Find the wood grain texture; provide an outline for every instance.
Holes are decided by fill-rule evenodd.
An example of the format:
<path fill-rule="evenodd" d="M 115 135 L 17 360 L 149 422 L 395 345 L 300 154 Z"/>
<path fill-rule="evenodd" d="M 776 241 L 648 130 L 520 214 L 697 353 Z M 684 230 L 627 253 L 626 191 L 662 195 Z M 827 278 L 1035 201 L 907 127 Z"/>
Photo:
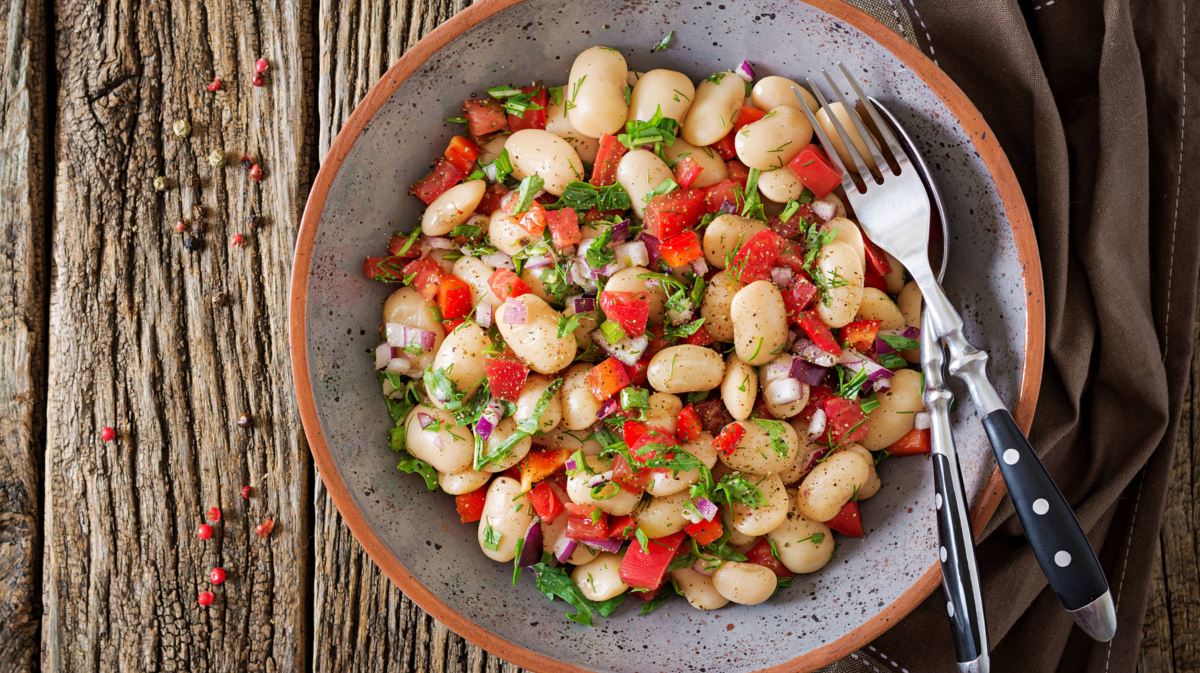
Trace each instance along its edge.
<path fill-rule="evenodd" d="M 56 128 L 46 454 L 43 670 L 250 671 L 301 670 L 307 654 L 309 460 L 292 398 L 286 333 L 287 275 L 294 234 L 312 173 L 315 138 L 312 107 L 314 42 L 311 6 L 305 2 L 210 0 L 203 2 L 58 0 L 55 60 L 60 73 Z M 218 564 L 230 573 L 211 608 L 197 606 L 197 591 L 210 588 L 207 571 Z M 172 227 L 182 217 L 193 219 L 202 248 L 189 253 Z M 194 530 L 214 504 L 224 511 L 213 540 L 198 541 Z M 252 183 L 236 164 L 242 154 L 254 155 L 267 171 L 262 183 Z M 251 87 L 253 63 L 262 54 L 272 62 L 267 87 Z M 269 540 L 254 536 L 254 526 L 267 516 L 279 521 Z M 214 148 L 225 152 L 232 164 L 215 170 L 206 159 Z M 119 430 L 117 442 L 101 443 L 97 429 L 106 424 Z M 179 118 L 191 122 L 191 135 L 179 138 L 170 128 Z M 241 412 L 253 415 L 254 427 L 241 431 L 234 422 Z M 204 88 L 216 73 L 226 84 L 215 96 Z M 249 242 L 244 248 L 230 248 L 231 236 L 244 230 Z M 249 214 L 266 213 L 266 222 L 252 232 Z M 166 176 L 170 188 L 158 193 L 153 186 L 155 176 Z M 255 488 L 249 501 L 239 495 L 244 483 Z M 212 301 L 215 293 L 227 293 L 227 305 Z"/>
<path fill-rule="evenodd" d="M 0 143 L 0 296 L 0 448 L 0 672 L 32 670 L 39 656 L 38 632 L 40 605 L 40 469 L 43 434 L 46 329 L 45 200 L 44 164 L 47 69 L 44 8 L 42 3 L 13 0 L 0 5 L 6 28 L 0 35 Z"/>
<path fill-rule="evenodd" d="M 353 538 L 318 480 L 314 492 L 313 671 L 399 671 L 510 672 L 520 670 L 465 642 L 414 605 L 381 573 Z M 460 0 L 368 1 L 356 2 L 322 2 L 320 12 L 319 144 L 322 154 L 369 87 L 418 39 L 469 4 Z"/>
<path fill-rule="evenodd" d="M 1190 366 L 1191 378 L 1185 394 L 1170 488 L 1160 532 L 1156 568 L 1143 629 L 1143 639 L 1138 669 L 1142 673 L 1183 673 L 1200 670 L 1200 538 L 1200 446 L 1200 419 L 1197 415 L 1196 405 L 1200 371 L 1200 347 L 1197 348 Z M 1193 341 L 1197 340 L 1197 325 L 1193 325 Z"/>

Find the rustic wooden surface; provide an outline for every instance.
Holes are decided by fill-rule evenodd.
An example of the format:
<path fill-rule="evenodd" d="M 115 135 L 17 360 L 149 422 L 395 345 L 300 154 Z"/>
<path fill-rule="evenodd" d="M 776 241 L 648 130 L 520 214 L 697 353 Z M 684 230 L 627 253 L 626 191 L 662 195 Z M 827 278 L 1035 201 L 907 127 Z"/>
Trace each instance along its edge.
<path fill-rule="evenodd" d="M 7 29 L 1 34 L 0 135 L 0 374 L 0 672 L 37 670 L 356 671 L 518 671 L 448 632 L 392 587 L 352 539 L 314 474 L 292 401 L 285 326 L 287 279 L 294 234 L 317 161 L 369 85 L 417 39 L 467 4 L 466 0 L 134 1 L 0 0 Z M 1147 618 L 1140 671 L 1200 671 L 1200 505 L 1200 426 L 1190 394 L 1185 407 L 1173 488 L 1159 545 L 1161 563 Z M 207 610 L 195 604 L 214 564 L 228 569 L 230 578 Z M 224 511 L 213 540 L 199 542 L 194 530 L 213 504 Z M 181 218 L 195 221 L 203 248 L 188 253 L 173 226 Z M 253 184 L 236 164 L 244 153 L 257 158 L 267 175 Z M 251 87 L 253 61 L 262 54 L 272 63 L 265 88 Z M 267 516 L 279 522 L 270 539 L 259 539 L 252 531 Z M 119 440 L 103 444 L 97 434 L 105 424 L 118 428 Z M 179 138 L 170 129 L 177 118 L 191 122 L 191 136 Z M 216 148 L 230 163 L 213 169 L 206 158 Z M 216 74 L 226 83 L 215 96 L 203 87 Z M 158 174 L 169 178 L 166 192 L 152 188 Z M 254 419 L 248 430 L 234 424 L 243 412 Z M 245 248 L 229 245 L 239 231 L 248 237 Z M 251 228 L 250 214 L 263 214 L 261 226 Z M 242 485 L 253 486 L 249 501 L 239 496 Z M 1194 393 L 1200 357 L 1191 364 Z"/>

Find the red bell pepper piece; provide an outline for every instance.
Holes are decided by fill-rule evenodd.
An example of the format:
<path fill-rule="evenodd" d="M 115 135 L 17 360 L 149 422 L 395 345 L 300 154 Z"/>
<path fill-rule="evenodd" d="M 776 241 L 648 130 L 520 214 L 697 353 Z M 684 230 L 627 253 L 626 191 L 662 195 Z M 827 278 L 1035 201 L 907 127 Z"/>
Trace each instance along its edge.
<path fill-rule="evenodd" d="M 464 115 L 468 122 L 468 132 L 475 137 L 482 137 L 494 132 L 508 130 L 508 124 L 505 110 L 497 100 L 490 98 L 464 100 L 463 109 Z"/>
<path fill-rule="evenodd" d="M 671 268 L 676 268 L 686 265 L 703 256 L 700 239 L 695 231 L 689 229 L 670 238 L 662 243 L 660 247 L 660 254 L 663 261 Z"/>
<path fill-rule="evenodd" d="M 539 84 L 521 87 L 523 93 L 532 94 L 531 101 L 537 108 L 532 106 L 519 116 L 510 113 L 506 116 L 509 127 L 512 131 L 527 129 L 545 129 L 547 120 L 548 98 L 548 93 L 545 86 Z"/>
<path fill-rule="evenodd" d="M 864 530 L 859 505 L 857 501 L 848 501 L 834 517 L 825 523 L 831 530 L 850 537 L 864 537 Z"/>
<path fill-rule="evenodd" d="M 681 443 L 692 441 L 699 438 L 703 428 L 700 418 L 695 408 L 692 404 L 687 404 L 680 412 L 677 419 L 676 438 Z"/>
<path fill-rule="evenodd" d="M 636 462 L 646 462 L 660 456 L 660 449 L 654 448 L 657 446 L 670 448 L 676 446 L 676 439 L 674 435 L 661 427 L 636 421 L 625 421 L 624 438 L 631 455 Z M 636 425 L 630 427 L 631 422 Z"/>
<path fill-rule="evenodd" d="M 738 112 L 736 119 L 735 117 L 734 128 L 735 132 L 747 125 L 756 122 L 764 117 L 766 113 L 750 105 L 743 105 Z"/>
<path fill-rule="evenodd" d="M 471 140 L 464 136 L 453 136 L 444 153 L 445 159 L 457 168 L 465 173 L 470 173 L 480 153 L 480 148 Z"/>
<path fill-rule="evenodd" d="M 630 539 L 634 534 L 637 527 L 636 523 L 631 515 L 626 515 L 613 518 L 609 525 L 609 529 L 607 535 L 608 538 L 614 538 L 624 540 Z"/>
<path fill-rule="evenodd" d="M 731 159 L 726 161 L 727 173 L 728 178 L 739 186 L 744 189 L 747 183 L 749 172 L 749 168 L 737 159 Z"/>
<path fill-rule="evenodd" d="M 435 162 L 431 172 L 412 186 L 409 191 L 427 205 L 431 203 L 440 195 L 461 181 L 466 176 L 467 171 L 462 170 L 444 158 L 440 156 Z"/>
<path fill-rule="evenodd" d="M 868 269 L 872 270 L 880 276 L 886 276 L 892 271 L 890 262 L 886 254 L 863 233 L 864 246 L 864 250 Z"/>
<path fill-rule="evenodd" d="M 714 437 L 713 445 L 716 450 L 723 455 L 730 456 L 735 450 L 737 445 L 745 434 L 745 429 L 739 422 L 734 422 L 726 425 L 716 437 Z"/>
<path fill-rule="evenodd" d="M 804 148 L 788 163 L 788 167 L 793 171 L 808 190 L 812 192 L 818 199 L 823 198 L 841 184 L 842 178 L 840 171 L 836 168 L 821 149 L 816 144 L 809 144 Z"/>
<path fill-rule="evenodd" d="M 627 367 L 628 373 L 630 380 L 630 385 L 641 386 L 647 382 L 647 375 L 649 363 L 652 356 L 645 355 L 631 367 Z"/>
<path fill-rule="evenodd" d="M 834 355 L 841 355 L 842 349 L 829 327 L 822 321 L 815 310 L 807 310 L 802 313 L 798 323 L 801 328 L 812 342 L 821 349 Z"/>
<path fill-rule="evenodd" d="M 593 186 L 608 186 L 616 182 L 617 168 L 621 158 L 628 150 L 618 139 L 615 135 L 606 134 L 601 136 L 590 182 Z"/>
<path fill-rule="evenodd" d="M 412 259 L 420 256 L 420 246 L 416 244 L 416 239 L 410 243 L 410 236 L 407 234 L 394 234 L 389 238 L 388 247 L 388 254 L 394 256 L 405 259 Z"/>
<path fill-rule="evenodd" d="M 600 295 L 600 307 L 605 316 L 619 324 L 627 336 L 636 337 L 645 334 L 650 309 L 649 302 L 649 296 L 648 292 L 616 291 L 604 290 Z"/>
<path fill-rule="evenodd" d="M 453 275 L 448 274 L 443 276 L 438 287 L 438 305 L 444 320 L 461 320 L 471 313 L 473 306 L 470 286 L 464 281 Z"/>
<path fill-rule="evenodd" d="M 706 346 L 710 346 L 715 343 L 715 340 L 708 331 L 704 325 L 701 325 L 693 334 L 689 335 L 683 339 L 683 343 L 691 345 Z"/>
<path fill-rule="evenodd" d="M 864 286 L 878 289 L 885 292 L 887 291 L 887 287 L 885 278 L 877 273 L 874 268 L 867 266 L 864 271 Z"/>
<path fill-rule="evenodd" d="M 691 187 L 702 172 L 703 168 L 698 161 L 689 156 L 685 156 L 676 163 L 674 170 L 675 180 L 680 187 L 685 188 Z"/>
<path fill-rule="evenodd" d="M 531 292 L 529 286 L 511 270 L 498 267 L 488 279 L 489 287 L 496 296 L 502 302 L 511 297 L 517 297 Z"/>
<path fill-rule="evenodd" d="M 487 489 L 486 485 L 469 493 L 455 496 L 455 506 L 460 518 L 460 523 L 468 523 L 481 521 Z"/>
<path fill-rule="evenodd" d="M 852 348 L 861 352 L 867 352 L 873 347 L 880 328 L 880 320 L 857 320 L 844 326 L 841 331 L 842 340 L 846 347 Z"/>
<path fill-rule="evenodd" d="M 605 401 L 621 390 L 629 384 L 628 372 L 622 363 L 614 357 L 610 357 L 592 368 L 585 377 L 585 382 L 595 398 L 600 401 Z"/>
<path fill-rule="evenodd" d="M 643 549 L 640 542 L 631 543 L 627 549 L 620 570 L 621 579 L 629 586 L 648 590 L 655 590 L 661 585 L 668 566 L 678 550 L 685 537 L 685 533 L 681 531 L 668 536 L 648 540 L 648 549 Z"/>
<path fill-rule="evenodd" d="M 915 428 L 887 448 L 890 455 L 897 456 L 901 456 L 927 454 L 931 452 L 930 429 L 915 429 Z"/>
<path fill-rule="evenodd" d="M 547 226 L 548 220 L 548 212 L 540 202 L 534 200 L 518 221 L 518 224 L 536 238 L 540 238 Z"/>
<path fill-rule="evenodd" d="M 643 492 L 649 483 L 653 472 L 647 469 L 635 470 L 624 457 L 619 454 L 613 457 L 611 464 L 611 469 L 613 473 L 612 479 L 626 490 L 637 493 Z M 627 421 L 627 424 L 635 421 Z"/>
<path fill-rule="evenodd" d="M 489 383 L 489 389 L 493 397 L 511 402 L 516 402 L 529 374 L 529 369 L 523 364 L 515 360 L 500 358 L 488 358 L 485 362 L 485 373 Z"/>
<path fill-rule="evenodd" d="M 547 212 L 546 223 L 550 230 L 554 247 L 560 251 L 570 246 L 578 244 L 582 239 L 577 212 L 570 207 Z"/>
<path fill-rule="evenodd" d="M 715 213 L 721 210 L 725 203 L 730 204 L 734 210 L 740 211 L 744 202 L 738 195 L 734 188 L 737 184 L 732 180 L 726 179 L 704 189 L 705 195 L 705 213 Z"/>
<path fill-rule="evenodd" d="M 500 184 L 491 184 L 487 188 L 481 200 L 479 205 L 476 209 L 476 213 L 490 216 L 496 210 L 500 208 L 506 197 L 510 192 L 507 188 Z"/>
<path fill-rule="evenodd" d="M 732 131 L 721 139 L 710 146 L 720 155 L 722 159 L 727 161 L 736 158 L 735 135 L 735 131 Z"/>
<path fill-rule="evenodd" d="M 544 523 L 552 523 L 564 510 L 564 505 L 547 482 L 543 481 L 531 489 L 527 496 L 535 512 Z"/>
<path fill-rule="evenodd" d="M 655 196 L 646 206 L 644 221 L 646 231 L 660 241 L 665 241 L 698 224 L 705 212 L 706 197 L 705 191 L 697 189 L 680 189 L 667 194 Z"/>
<path fill-rule="evenodd" d="M 535 447 L 517 464 L 522 490 L 527 491 L 535 484 L 542 481 L 562 469 L 570 453 L 566 448 L 543 448 Z"/>
<path fill-rule="evenodd" d="M 826 438 L 835 446 L 840 446 L 848 442 L 858 442 L 867 435 L 867 428 L 864 415 L 858 402 L 835 396 L 826 399 L 822 405 L 827 417 L 826 426 Z"/>
<path fill-rule="evenodd" d="M 779 578 L 785 578 L 792 577 L 793 573 L 789 570 L 775 557 L 767 538 L 763 537 L 749 550 L 746 552 L 747 562 L 757 564 L 767 568 L 773 572 Z"/>
<path fill-rule="evenodd" d="M 742 284 L 748 284 L 761 280 L 769 280 L 771 276 L 771 270 L 779 257 L 784 240 L 775 232 L 769 229 L 764 229 L 757 232 L 744 242 L 734 256 L 731 270 Z"/>
<path fill-rule="evenodd" d="M 575 540 L 592 540 L 607 539 L 609 528 L 607 515 L 602 513 L 596 516 L 598 510 L 594 510 L 591 514 L 584 516 L 569 514 L 565 536 Z"/>
<path fill-rule="evenodd" d="M 810 422 L 818 409 L 823 410 L 825 400 L 836 395 L 833 390 L 825 386 L 819 385 L 809 387 L 809 399 L 805 406 L 797 416 L 802 421 L 806 424 Z"/>
<path fill-rule="evenodd" d="M 707 545 L 719 539 L 723 533 L 723 525 L 719 516 L 710 521 L 702 521 L 691 524 L 685 527 L 684 531 L 700 545 Z"/>

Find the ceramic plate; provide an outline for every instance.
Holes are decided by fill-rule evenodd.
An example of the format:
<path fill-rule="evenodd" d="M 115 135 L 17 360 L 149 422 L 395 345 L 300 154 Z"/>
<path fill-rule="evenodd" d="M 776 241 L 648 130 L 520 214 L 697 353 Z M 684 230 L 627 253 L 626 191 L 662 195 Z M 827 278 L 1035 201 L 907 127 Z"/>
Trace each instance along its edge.
<path fill-rule="evenodd" d="M 710 671 L 807 670 L 844 656 L 894 624 L 934 589 L 938 581 L 931 475 L 925 458 L 895 459 L 881 464 L 882 491 L 862 507 L 868 533 L 863 539 L 844 539 L 834 561 L 817 574 L 796 577 L 793 586 L 766 604 L 701 612 L 676 599 L 646 618 L 636 615 L 640 601 L 632 600 L 590 629 L 565 620 L 563 603 L 546 601 L 527 576 L 516 590 L 509 583 L 512 566 L 489 561 L 478 550 L 474 526 L 458 525 L 451 497 L 428 493 L 417 477 L 397 472 L 386 438 L 390 425 L 368 351 L 377 344 L 381 304 L 391 289 L 362 278 L 362 259 L 378 252 L 390 233 L 418 223 L 422 205 L 407 193 L 456 130 L 441 120 L 457 114 L 462 100 L 498 83 L 564 83 L 575 53 L 597 43 L 621 49 L 632 69 L 672 68 L 698 79 L 748 58 L 761 76 L 780 73 L 798 80 L 840 61 L 908 127 L 942 188 L 952 229 L 946 286 L 967 320 L 969 338 L 992 353 L 992 379 L 1025 425 L 1030 420 L 1043 359 L 1041 276 L 1029 217 L 1010 167 L 977 111 L 943 73 L 911 46 L 865 15 L 840 3 L 758 0 L 751 11 L 742 3 L 695 0 L 674 3 L 591 0 L 582 3 L 485 1 L 453 18 L 415 46 L 374 86 L 335 141 L 314 184 L 300 231 L 291 286 L 291 344 L 297 395 L 305 429 L 322 478 L 343 518 L 374 560 L 408 596 L 461 635 L 505 658 L 536 671 Z M 990 516 L 1001 496 L 986 438 L 969 404 L 962 404 L 954 424 L 978 526 Z M 649 51 L 669 29 L 676 32 L 669 50 L 654 54 Z"/>

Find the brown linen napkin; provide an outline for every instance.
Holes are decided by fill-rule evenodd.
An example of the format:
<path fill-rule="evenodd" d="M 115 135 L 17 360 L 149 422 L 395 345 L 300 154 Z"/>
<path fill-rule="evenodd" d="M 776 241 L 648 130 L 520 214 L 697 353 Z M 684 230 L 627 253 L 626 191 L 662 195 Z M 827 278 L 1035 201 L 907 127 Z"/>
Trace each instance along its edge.
<path fill-rule="evenodd" d="M 1045 373 L 1031 438 L 1097 547 L 1118 608 L 1119 632 L 1111 644 L 1094 643 L 1074 627 L 1044 579 L 1006 499 L 977 547 L 995 671 L 1132 671 L 1136 667 L 1151 570 L 1193 347 L 1192 329 L 1200 254 L 1200 195 L 1191 163 L 1200 148 L 1200 5 L 1190 0 L 1148 0 L 1131 7 L 1127 0 L 956 0 L 859 0 L 854 2 L 917 44 L 959 84 L 982 112 L 1008 154 L 1033 214 L 1045 277 L 1047 333 Z M 889 633 L 829 671 L 954 671 L 954 654 L 940 590 Z"/>

